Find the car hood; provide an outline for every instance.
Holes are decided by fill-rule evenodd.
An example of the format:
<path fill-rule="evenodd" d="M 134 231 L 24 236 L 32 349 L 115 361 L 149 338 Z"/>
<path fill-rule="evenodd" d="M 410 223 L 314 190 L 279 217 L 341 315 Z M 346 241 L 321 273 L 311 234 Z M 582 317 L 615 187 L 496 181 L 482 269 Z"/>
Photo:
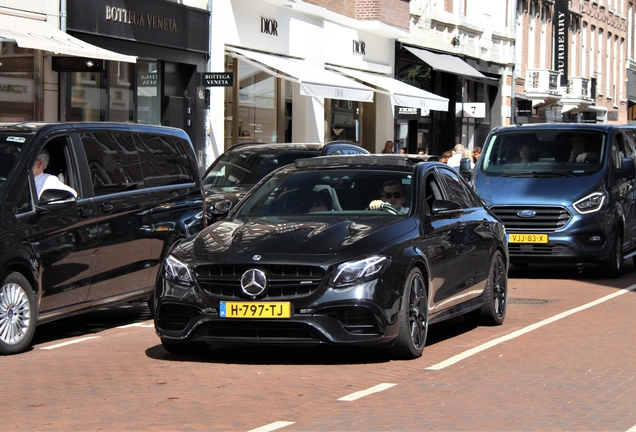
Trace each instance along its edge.
<path fill-rule="evenodd" d="M 538 178 L 530 177 L 502 177 L 486 176 L 479 174 L 473 180 L 473 187 L 488 206 L 497 205 L 555 205 L 568 206 L 589 194 L 599 189 L 602 178 L 600 174 L 582 177 L 566 177 L 550 178 L 542 177 Z"/>
<path fill-rule="evenodd" d="M 197 260 L 231 261 L 259 255 L 264 258 L 272 255 L 285 256 L 292 260 L 294 256 L 348 254 L 380 253 L 383 248 L 417 228 L 413 218 L 373 216 L 352 220 L 343 216 L 334 216 L 322 214 L 314 218 L 307 216 L 296 218 L 283 218 L 277 217 L 257 218 L 246 220 L 237 218 L 218 222 L 205 229 L 195 236 L 181 243 L 180 250 L 193 253 Z"/>

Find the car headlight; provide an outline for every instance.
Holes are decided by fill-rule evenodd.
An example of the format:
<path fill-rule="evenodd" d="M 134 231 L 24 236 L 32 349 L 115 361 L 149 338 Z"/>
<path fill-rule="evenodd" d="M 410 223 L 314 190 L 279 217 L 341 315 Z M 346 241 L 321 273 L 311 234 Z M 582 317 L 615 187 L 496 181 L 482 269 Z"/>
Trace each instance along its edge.
<path fill-rule="evenodd" d="M 602 208 L 606 198 L 605 192 L 596 192 L 589 195 L 574 203 L 573 202 L 573 206 L 578 213 L 584 214 L 594 212 L 599 210 Z"/>
<path fill-rule="evenodd" d="M 165 261 L 164 266 L 163 274 L 166 279 L 177 283 L 183 285 L 194 285 L 195 281 L 188 265 L 180 261 L 173 256 L 169 254 Z"/>
<path fill-rule="evenodd" d="M 335 271 L 330 284 L 335 287 L 343 287 L 370 280 L 378 276 L 382 270 L 386 268 L 390 261 L 386 256 L 372 256 L 365 259 L 346 262 L 338 266 Z"/>

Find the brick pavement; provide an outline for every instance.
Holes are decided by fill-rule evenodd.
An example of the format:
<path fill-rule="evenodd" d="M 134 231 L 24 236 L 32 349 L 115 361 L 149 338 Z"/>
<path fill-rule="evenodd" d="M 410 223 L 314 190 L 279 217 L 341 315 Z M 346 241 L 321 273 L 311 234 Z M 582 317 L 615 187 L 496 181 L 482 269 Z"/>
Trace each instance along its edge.
<path fill-rule="evenodd" d="M 379 353 L 330 350 L 287 349 L 283 350 L 227 350 L 192 359 L 167 355 L 151 328 L 114 328 L 97 333 L 99 338 L 55 350 L 40 350 L 41 345 L 61 342 L 47 340 L 28 354 L 0 358 L 5 372 L 0 380 L 4 392 L 0 421 L 3 430 L 161 430 L 246 431 L 277 421 L 296 422 L 280 431 L 496 430 L 501 431 L 601 430 L 624 431 L 636 425 L 636 382 L 632 364 L 636 354 L 632 316 L 636 306 L 636 292 L 626 294 L 489 349 L 443 370 L 431 371 L 426 368 L 470 348 L 611 293 L 619 287 L 636 283 L 636 272 L 630 264 L 627 275 L 619 280 L 586 279 L 529 279 L 526 273 L 510 280 L 510 298 L 556 300 L 542 305 L 510 305 L 504 326 L 469 328 L 461 320 L 434 326 L 422 358 L 412 361 L 390 361 Z M 386 382 L 398 385 L 352 402 L 336 401 L 340 397 Z"/>

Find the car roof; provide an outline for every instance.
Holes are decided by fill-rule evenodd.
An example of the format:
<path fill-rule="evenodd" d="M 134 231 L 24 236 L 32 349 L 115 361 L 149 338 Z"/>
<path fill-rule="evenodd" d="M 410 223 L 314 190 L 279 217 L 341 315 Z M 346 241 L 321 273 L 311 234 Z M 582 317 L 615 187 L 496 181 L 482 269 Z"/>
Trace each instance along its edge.
<path fill-rule="evenodd" d="M 342 165 L 357 166 L 383 166 L 406 167 L 412 167 L 422 162 L 432 163 L 437 161 L 438 157 L 429 155 L 377 154 L 359 154 L 355 155 L 346 155 L 324 156 L 295 160 L 295 167 L 300 168 L 326 166 L 337 166 L 342 167 Z"/>
<path fill-rule="evenodd" d="M 120 130 L 136 132 L 145 132 L 164 133 L 169 130 L 174 134 L 180 136 L 189 140 L 188 135 L 181 129 L 166 126 L 148 125 L 136 123 L 122 122 L 24 122 L 18 123 L 0 122 L 0 132 L 13 133 L 33 133 L 69 130 L 79 131 L 84 130 Z"/>
<path fill-rule="evenodd" d="M 351 146 L 360 151 L 367 151 L 357 143 L 350 141 L 332 141 L 325 143 L 271 143 L 253 142 L 236 144 L 229 148 L 228 148 L 226 152 L 230 152 L 248 150 L 278 151 L 283 150 L 306 151 L 319 153 L 324 152 L 327 147 L 339 145 Z"/>
<path fill-rule="evenodd" d="M 586 130 L 591 131 L 599 131 L 606 132 L 610 130 L 625 127 L 635 127 L 630 125 L 619 125 L 592 123 L 534 123 L 530 124 L 523 124 L 499 126 L 492 129 L 491 133 L 509 132 L 516 131 L 525 131 L 529 132 L 539 130 L 559 130 L 568 131 L 575 130 L 582 131 Z"/>

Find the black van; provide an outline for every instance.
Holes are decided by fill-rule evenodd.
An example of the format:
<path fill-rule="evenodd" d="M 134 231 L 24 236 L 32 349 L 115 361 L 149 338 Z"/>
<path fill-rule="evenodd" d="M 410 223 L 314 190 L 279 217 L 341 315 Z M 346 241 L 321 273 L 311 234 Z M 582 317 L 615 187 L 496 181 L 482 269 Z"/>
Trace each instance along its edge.
<path fill-rule="evenodd" d="M 570 263 L 599 263 L 607 276 L 620 277 L 624 258 L 636 257 L 636 187 L 634 158 L 636 154 L 636 127 L 601 124 L 535 124 L 499 127 L 491 131 L 483 147 L 482 154 L 472 174 L 472 185 L 487 205 L 504 223 L 509 241 L 510 260 L 512 264 L 571 262 Z"/>
<path fill-rule="evenodd" d="M 0 126 L 0 353 L 9 354 L 21 352 L 30 345 L 36 325 L 99 307 L 137 300 L 151 300 L 160 264 L 174 243 L 203 229 L 203 203 L 201 183 L 193 147 L 186 133 L 179 129 L 123 123 L 23 123 Z M 49 160 L 45 172 L 53 176 L 58 188 L 43 190 L 39 198 L 32 170 L 43 149 L 48 152 Z"/>

